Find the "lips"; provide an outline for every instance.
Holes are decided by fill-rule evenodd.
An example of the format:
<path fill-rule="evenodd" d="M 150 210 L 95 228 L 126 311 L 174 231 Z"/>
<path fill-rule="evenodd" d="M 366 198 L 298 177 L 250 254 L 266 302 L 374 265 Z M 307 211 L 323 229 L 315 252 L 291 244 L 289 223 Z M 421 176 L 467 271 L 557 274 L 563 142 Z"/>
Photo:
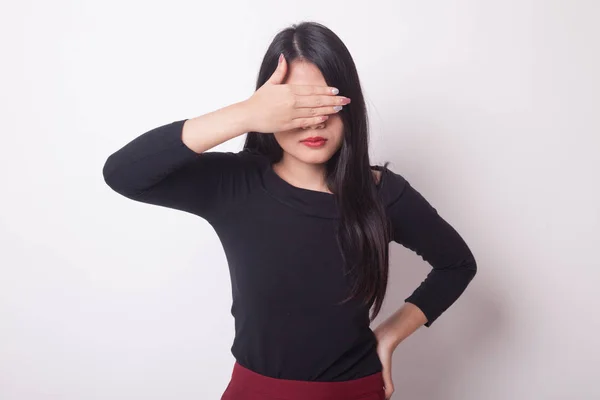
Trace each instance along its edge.
<path fill-rule="evenodd" d="M 307 142 L 316 143 L 321 142 L 326 140 L 328 140 L 322 137 L 318 137 L 318 136 L 316 137 L 310 137 L 302 140 L 301 142 Z"/>
<path fill-rule="evenodd" d="M 324 147 L 327 141 L 328 140 L 322 137 L 310 137 L 301 141 L 302 144 L 310 148 L 312 148 L 316 149 Z"/>

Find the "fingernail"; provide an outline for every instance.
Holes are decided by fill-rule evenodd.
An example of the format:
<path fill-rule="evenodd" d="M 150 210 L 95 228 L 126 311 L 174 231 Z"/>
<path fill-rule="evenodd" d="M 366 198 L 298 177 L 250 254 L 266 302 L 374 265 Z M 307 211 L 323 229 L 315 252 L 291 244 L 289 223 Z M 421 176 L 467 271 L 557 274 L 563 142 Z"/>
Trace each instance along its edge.
<path fill-rule="evenodd" d="M 332 88 L 331 90 L 333 94 L 337 95 L 339 93 L 339 89 L 335 88 Z"/>
<path fill-rule="evenodd" d="M 341 106 L 334 106 L 334 109 L 336 112 L 342 110 L 343 107 Z"/>

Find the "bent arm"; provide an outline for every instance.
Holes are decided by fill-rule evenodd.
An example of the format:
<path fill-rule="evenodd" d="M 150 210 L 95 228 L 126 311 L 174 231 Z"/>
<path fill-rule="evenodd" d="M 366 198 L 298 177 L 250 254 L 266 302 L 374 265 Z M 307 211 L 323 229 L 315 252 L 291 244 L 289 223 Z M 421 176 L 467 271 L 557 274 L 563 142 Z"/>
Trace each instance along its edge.
<path fill-rule="evenodd" d="M 394 204 L 390 205 L 390 216 L 393 228 L 393 240 L 398 243 L 413 251 L 430 264 L 432 268 L 426 277 L 416 289 L 405 301 L 416 305 L 425 315 L 427 319 L 425 326 L 429 327 L 435 320 L 459 298 L 475 275 L 477 270 L 476 261 L 471 251 L 463 239 L 459 234 L 416 189 L 406 182 L 403 192 Z"/>
<path fill-rule="evenodd" d="M 209 217 L 229 201 L 234 194 L 236 176 L 243 171 L 242 153 L 205 151 L 228 139 L 243 133 L 245 109 L 235 104 L 214 112 L 191 119 L 178 120 L 152 129 L 135 138 L 107 158 L 103 168 L 104 179 L 108 186 L 118 193 L 133 200 L 185 211 L 204 217 Z"/>

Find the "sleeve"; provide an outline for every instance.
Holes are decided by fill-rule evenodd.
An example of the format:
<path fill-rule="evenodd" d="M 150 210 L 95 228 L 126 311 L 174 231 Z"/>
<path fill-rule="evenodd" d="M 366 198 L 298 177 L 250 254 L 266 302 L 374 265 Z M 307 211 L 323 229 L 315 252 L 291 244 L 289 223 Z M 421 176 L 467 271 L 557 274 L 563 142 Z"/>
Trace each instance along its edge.
<path fill-rule="evenodd" d="M 241 152 L 211 152 L 197 153 L 184 144 L 181 136 L 185 119 L 154 128 L 137 137 L 109 156 L 105 162 L 103 169 L 104 180 L 108 186 L 118 193 L 130 199 L 141 202 L 189 212 L 209 220 L 216 216 L 240 194 L 244 170 L 247 166 Z"/>
<path fill-rule="evenodd" d="M 432 268 L 426 277 L 416 289 L 405 301 L 413 304 L 420 308 L 427 317 L 426 327 L 430 326 L 441 314 L 453 304 L 464 291 L 476 273 L 477 267 L 473 254 L 465 242 L 456 230 L 439 215 L 437 211 L 421 194 L 399 175 L 395 173 L 396 179 L 403 182 L 400 194 L 388 208 L 392 227 L 392 240 L 413 251 L 430 264 Z"/>

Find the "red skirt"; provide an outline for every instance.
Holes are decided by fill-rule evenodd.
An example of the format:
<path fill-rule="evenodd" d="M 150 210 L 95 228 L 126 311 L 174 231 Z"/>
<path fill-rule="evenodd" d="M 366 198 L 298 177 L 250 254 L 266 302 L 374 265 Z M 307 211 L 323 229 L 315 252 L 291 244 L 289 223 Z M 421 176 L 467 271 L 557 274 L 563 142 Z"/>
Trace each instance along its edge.
<path fill-rule="evenodd" d="M 220 400 L 360 400 L 385 400 L 385 393 L 382 373 L 380 372 L 356 379 L 344 381 L 327 382 L 292 380 L 269 377 L 255 372 L 235 362 L 230 381 Z"/>

